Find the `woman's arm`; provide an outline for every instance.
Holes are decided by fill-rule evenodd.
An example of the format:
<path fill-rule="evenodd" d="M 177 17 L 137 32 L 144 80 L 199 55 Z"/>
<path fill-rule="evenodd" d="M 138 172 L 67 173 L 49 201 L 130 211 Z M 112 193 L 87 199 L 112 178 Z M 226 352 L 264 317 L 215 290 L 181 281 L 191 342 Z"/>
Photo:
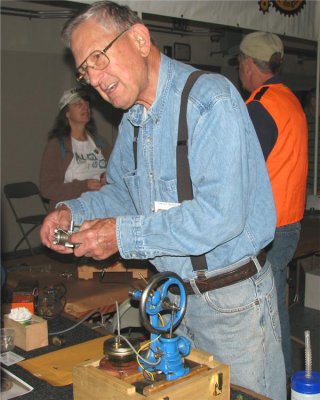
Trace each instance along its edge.
<path fill-rule="evenodd" d="M 42 196 L 54 202 L 76 198 L 80 196 L 83 192 L 88 191 L 88 180 L 79 181 L 79 179 L 69 183 L 64 183 L 65 173 L 72 159 L 72 152 L 67 151 L 62 156 L 59 140 L 54 138 L 49 141 L 44 151 L 41 163 L 40 176 L 40 189 Z"/>

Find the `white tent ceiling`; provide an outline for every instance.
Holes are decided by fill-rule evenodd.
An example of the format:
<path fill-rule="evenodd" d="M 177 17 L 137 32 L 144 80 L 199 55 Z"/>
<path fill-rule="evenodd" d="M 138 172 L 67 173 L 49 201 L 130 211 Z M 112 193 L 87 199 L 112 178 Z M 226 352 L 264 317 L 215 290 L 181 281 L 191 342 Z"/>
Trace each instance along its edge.
<path fill-rule="evenodd" d="M 265 13 L 259 10 L 260 6 L 257 0 L 236 1 L 232 0 L 219 1 L 213 0 L 183 0 L 179 1 L 169 0 L 117 0 L 118 3 L 127 5 L 140 14 L 145 13 L 186 19 L 254 30 L 260 30 L 271 31 L 286 36 L 312 40 L 318 40 L 319 36 L 320 6 L 320 1 L 312 1 L 308 0 L 301 11 L 296 15 L 289 16 L 282 14 L 270 5 L 269 11 Z M 77 2 L 92 4 L 95 0 L 77 0 Z"/>

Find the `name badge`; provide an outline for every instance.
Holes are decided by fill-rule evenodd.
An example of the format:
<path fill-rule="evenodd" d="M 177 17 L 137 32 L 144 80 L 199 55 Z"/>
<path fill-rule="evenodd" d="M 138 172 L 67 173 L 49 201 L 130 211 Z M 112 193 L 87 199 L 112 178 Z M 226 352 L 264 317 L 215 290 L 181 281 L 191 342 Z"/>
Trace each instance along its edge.
<path fill-rule="evenodd" d="M 155 212 L 166 210 L 168 210 L 172 208 L 180 206 L 180 203 L 166 202 L 155 201 L 154 206 L 155 206 L 154 209 Z"/>

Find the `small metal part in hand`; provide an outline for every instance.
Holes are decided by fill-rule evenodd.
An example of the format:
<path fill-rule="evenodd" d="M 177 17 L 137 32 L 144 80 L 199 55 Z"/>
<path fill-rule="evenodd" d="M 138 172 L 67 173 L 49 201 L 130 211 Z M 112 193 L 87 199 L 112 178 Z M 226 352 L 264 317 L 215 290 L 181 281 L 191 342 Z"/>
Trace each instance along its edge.
<path fill-rule="evenodd" d="M 73 232 L 71 231 L 66 231 L 60 228 L 54 230 L 53 244 L 58 245 L 64 245 L 65 247 L 74 248 L 79 246 L 80 244 L 69 243 L 68 241 L 70 236 Z"/>

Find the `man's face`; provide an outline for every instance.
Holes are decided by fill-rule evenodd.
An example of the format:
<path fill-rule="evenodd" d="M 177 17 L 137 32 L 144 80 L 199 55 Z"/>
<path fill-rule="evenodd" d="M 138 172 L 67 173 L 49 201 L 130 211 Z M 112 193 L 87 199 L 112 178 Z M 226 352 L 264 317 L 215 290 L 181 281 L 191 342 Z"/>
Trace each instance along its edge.
<path fill-rule="evenodd" d="M 102 70 L 93 69 L 89 67 L 87 71 L 90 84 L 98 91 L 102 98 L 113 105 L 114 107 L 126 110 L 136 103 L 147 89 L 148 83 L 146 55 L 145 48 L 142 52 L 138 39 L 142 37 L 136 34 L 140 27 L 135 25 L 122 35 L 121 35 L 106 53 L 110 61 L 108 65 Z M 93 18 L 84 22 L 75 29 L 71 38 L 71 48 L 77 67 L 94 51 L 104 49 L 120 32 L 109 32 L 103 27 L 97 23 Z"/>

